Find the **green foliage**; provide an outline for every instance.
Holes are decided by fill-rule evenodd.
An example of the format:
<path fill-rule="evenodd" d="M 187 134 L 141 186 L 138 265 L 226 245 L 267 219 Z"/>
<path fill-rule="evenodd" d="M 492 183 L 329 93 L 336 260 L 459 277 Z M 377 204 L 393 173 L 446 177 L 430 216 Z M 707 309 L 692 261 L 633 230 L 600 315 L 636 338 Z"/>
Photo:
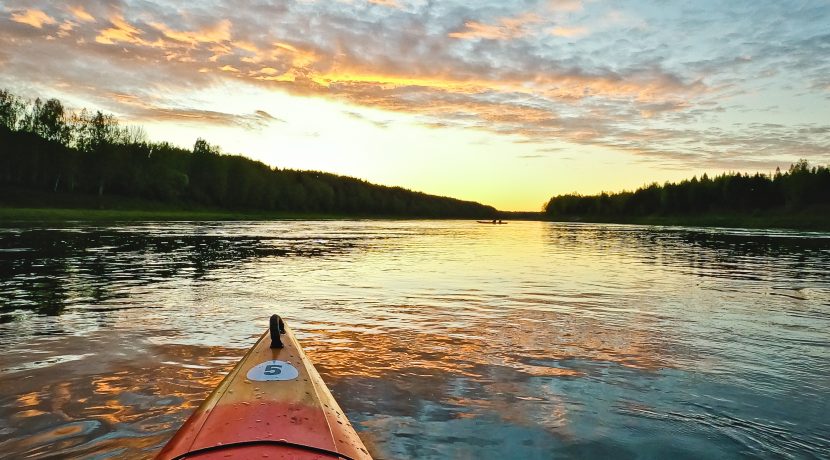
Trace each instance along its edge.
<path fill-rule="evenodd" d="M 429 195 L 400 188 L 374 185 L 358 179 L 320 172 L 278 169 L 240 156 L 227 155 L 201 138 L 196 141 L 192 151 L 162 143 L 149 143 L 141 129 L 121 126 L 113 115 L 84 110 L 69 117 L 58 100 L 28 103 L 5 91 L 0 91 L 0 186 L 66 195 L 79 194 L 104 196 L 110 194 L 127 198 L 151 200 L 183 206 L 206 207 L 239 211 L 291 212 L 428 217 L 489 217 L 496 213 L 494 208 L 477 203 Z"/>
<path fill-rule="evenodd" d="M 779 209 L 797 211 L 812 206 L 830 206 L 830 169 L 821 166 L 811 167 L 806 160 L 800 160 L 784 173 L 777 170 L 773 175 L 732 173 L 719 175 L 711 180 L 705 173 L 700 180 L 694 178 L 677 183 L 653 184 L 642 187 L 633 192 L 585 196 L 574 194 L 555 196 L 547 202 L 543 209 L 549 216 L 566 218 L 575 217 L 625 217 L 675 215 L 691 215 L 739 213 L 749 214 Z"/>
<path fill-rule="evenodd" d="M 10 130 L 14 130 L 17 129 L 18 125 L 22 120 L 25 112 L 25 103 L 19 98 L 6 90 L 0 90 L 0 127 L 4 127 Z"/>
<path fill-rule="evenodd" d="M 68 144 L 71 140 L 72 130 L 67 121 L 62 103 L 56 99 L 50 99 L 43 103 L 38 97 L 34 102 L 25 115 L 23 119 L 23 124 L 27 131 L 31 132 L 47 140 L 64 144 Z"/>

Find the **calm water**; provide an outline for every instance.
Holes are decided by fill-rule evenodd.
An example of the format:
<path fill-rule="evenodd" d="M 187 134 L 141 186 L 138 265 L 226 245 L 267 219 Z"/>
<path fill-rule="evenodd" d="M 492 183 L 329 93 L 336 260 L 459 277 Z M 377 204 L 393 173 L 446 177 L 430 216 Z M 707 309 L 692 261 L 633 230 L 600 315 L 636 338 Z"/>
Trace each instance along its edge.
<path fill-rule="evenodd" d="M 145 458 L 156 452 L 267 326 L 267 316 L 278 311 L 287 319 L 376 458 L 544 459 L 553 458 L 827 458 L 830 451 L 830 234 L 512 222 L 500 227 L 457 221 L 338 221 L 332 222 L 220 223 L 152 223 L 118 226 L 17 227 L 7 223 L 0 230 L 0 458 Z"/>

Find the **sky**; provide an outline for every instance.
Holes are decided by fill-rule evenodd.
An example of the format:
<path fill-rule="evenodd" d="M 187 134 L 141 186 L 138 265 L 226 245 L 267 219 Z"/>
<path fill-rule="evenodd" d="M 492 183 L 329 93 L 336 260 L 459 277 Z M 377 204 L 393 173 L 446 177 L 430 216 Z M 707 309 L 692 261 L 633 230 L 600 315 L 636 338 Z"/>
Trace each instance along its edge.
<path fill-rule="evenodd" d="M 539 210 L 552 195 L 574 192 L 590 194 L 727 171 L 770 172 L 804 158 L 815 164 L 830 164 L 830 0 L 677 1 L 521 0 L 432 1 L 428 0 L 202 0 L 195 2 L 128 0 L 90 1 L 0 0 L 0 86 L 26 98 L 59 98 L 73 111 L 84 107 L 116 114 L 124 123 L 143 126 L 150 139 L 190 147 L 199 136 L 233 154 L 241 154 L 280 168 L 312 169 L 354 176 L 378 183 L 482 202 L 504 210 Z"/>

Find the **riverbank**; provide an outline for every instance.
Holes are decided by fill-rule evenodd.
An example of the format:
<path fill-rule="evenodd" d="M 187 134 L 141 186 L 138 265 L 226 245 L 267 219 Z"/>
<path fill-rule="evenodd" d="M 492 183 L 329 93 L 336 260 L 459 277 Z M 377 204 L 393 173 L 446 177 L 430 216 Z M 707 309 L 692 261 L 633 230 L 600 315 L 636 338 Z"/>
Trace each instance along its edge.
<path fill-rule="evenodd" d="M 324 220 L 364 218 L 368 216 L 353 216 L 330 214 L 304 213 L 283 213 L 237 212 L 206 210 L 149 210 L 127 209 L 90 209 L 68 208 L 12 208 L 0 207 L 0 221 L 6 222 L 19 221 L 97 221 L 146 221 L 150 220 L 163 221 L 218 221 L 253 220 L 257 221 L 270 220 Z"/>
<path fill-rule="evenodd" d="M 369 219 L 390 219 L 401 220 L 427 218 L 423 216 L 410 216 L 358 213 L 334 213 L 283 211 L 237 210 L 208 207 L 185 203 L 170 203 L 111 195 L 99 196 L 84 194 L 60 194 L 14 188 L 0 188 L 0 222 L 29 221 L 61 222 L 66 221 L 93 221 L 97 222 L 130 221 L 227 221 L 306 220 Z"/>
<path fill-rule="evenodd" d="M 830 231 L 830 209 L 822 208 L 811 208 L 796 212 L 788 212 L 782 211 L 751 214 L 715 214 L 693 215 L 661 215 L 639 216 L 559 216 L 555 217 L 544 215 L 544 220 L 560 222 L 610 223 L 671 226 L 717 227 L 734 228 L 770 229 L 786 229 L 816 231 Z"/>
<path fill-rule="evenodd" d="M 80 221 L 103 222 L 132 221 L 244 221 L 295 220 L 387 219 L 392 220 L 420 219 L 417 217 L 372 215 L 285 212 L 228 211 L 228 210 L 157 207 L 140 208 L 128 207 L 99 209 L 67 207 L 17 207 L 0 205 L 0 222 L 24 221 L 29 222 L 61 222 Z M 702 215 L 668 216 L 657 215 L 637 217 L 625 216 L 563 216 L 553 217 L 540 213 L 524 213 L 520 216 L 507 214 L 500 218 L 507 220 L 535 220 L 555 222 L 607 223 L 644 225 L 773 229 L 788 229 L 814 231 L 830 231 L 830 210 L 817 210 L 809 212 L 762 215 Z"/>

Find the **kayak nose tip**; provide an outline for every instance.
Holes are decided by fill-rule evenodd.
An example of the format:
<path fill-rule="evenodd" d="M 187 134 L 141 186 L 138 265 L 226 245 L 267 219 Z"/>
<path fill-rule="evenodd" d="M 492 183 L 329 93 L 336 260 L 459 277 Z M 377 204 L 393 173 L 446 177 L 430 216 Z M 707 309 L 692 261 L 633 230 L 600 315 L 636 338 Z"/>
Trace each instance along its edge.
<path fill-rule="evenodd" d="M 270 348 L 283 348 L 284 346 L 282 341 L 280 335 L 285 333 L 285 328 L 284 323 L 281 317 L 277 314 L 273 314 L 270 318 L 269 325 L 270 332 L 271 342 Z"/>

